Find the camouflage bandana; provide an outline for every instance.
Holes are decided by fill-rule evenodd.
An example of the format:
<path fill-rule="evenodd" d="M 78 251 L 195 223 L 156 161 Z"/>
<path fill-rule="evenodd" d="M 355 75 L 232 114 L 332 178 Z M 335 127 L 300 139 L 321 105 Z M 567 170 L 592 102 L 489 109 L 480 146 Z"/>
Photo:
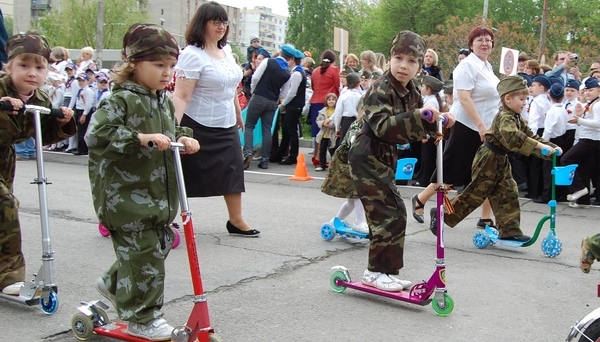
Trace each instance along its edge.
<path fill-rule="evenodd" d="M 145 61 L 152 61 L 161 60 L 164 56 L 169 55 L 178 58 L 179 52 L 179 47 L 174 37 L 160 26 L 153 24 L 138 24 L 131 25 L 123 39 L 123 47 L 128 62 Z"/>
<path fill-rule="evenodd" d="M 6 44 L 6 52 L 9 60 L 10 60 L 19 55 L 25 53 L 30 53 L 42 56 L 47 60 L 49 60 L 51 49 L 45 37 L 35 33 L 27 33 L 23 34 L 18 34 L 9 38 Z"/>
<path fill-rule="evenodd" d="M 427 49 L 426 43 L 421 36 L 411 31 L 405 30 L 400 32 L 396 35 L 392 41 L 390 51 L 390 57 L 400 53 L 411 55 L 418 59 L 419 64 L 422 68 L 425 53 Z"/>

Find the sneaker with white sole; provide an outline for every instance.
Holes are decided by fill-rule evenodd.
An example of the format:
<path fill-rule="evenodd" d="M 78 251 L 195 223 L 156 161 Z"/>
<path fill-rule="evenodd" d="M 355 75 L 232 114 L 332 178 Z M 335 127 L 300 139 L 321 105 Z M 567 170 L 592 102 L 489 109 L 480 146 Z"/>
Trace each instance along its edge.
<path fill-rule="evenodd" d="M 413 282 L 412 282 L 408 280 L 402 280 L 394 276 L 390 275 L 388 275 L 391 279 L 397 282 L 402 286 L 404 290 L 408 289 L 413 286 Z"/>
<path fill-rule="evenodd" d="M 116 295 L 112 294 L 108 289 L 102 277 L 99 277 L 96 282 L 95 286 L 97 291 L 111 303 L 115 309 L 117 308 L 116 303 Z"/>
<path fill-rule="evenodd" d="M 17 282 L 13 284 L 7 286 L 2 289 L 2 293 L 9 295 L 13 295 L 18 296 L 20 293 L 20 289 L 24 286 L 24 282 Z"/>
<path fill-rule="evenodd" d="M 357 224 L 355 221 L 352 225 L 352 230 L 362 233 L 369 234 L 370 232 L 367 222 L 362 222 Z"/>
<path fill-rule="evenodd" d="M 378 272 L 372 272 L 368 270 L 365 270 L 361 281 L 364 285 L 371 286 L 383 291 L 390 292 L 398 292 L 403 290 L 403 286 L 398 282 L 388 276 L 387 274 Z"/>
<path fill-rule="evenodd" d="M 174 328 L 167 323 L 165 319 L 161 318 L 157 318 L 146 324 L 130 322 L 128 322 L 128 328 L 126 332 L 130 335 L 146 339 L 150 341 L 171 341 L 171 334 Z"/>
<path fill-rule="evenodd" d="M 583 189 L 577 191 L 572 194 L 567 195 L 567 199 L 569 202 L 573 202 L 580 198 L 581 197 L 588 194 L 589 192 L 587 188 L 583 188 Z"/>
<path fill-rule="evenodd" d="M 575 202 L 570 202 L 569 205 L 569 207 L 573 208 L 584 209 L 588 209 L 592 206 L 588 204 L 579 204 Z"/>

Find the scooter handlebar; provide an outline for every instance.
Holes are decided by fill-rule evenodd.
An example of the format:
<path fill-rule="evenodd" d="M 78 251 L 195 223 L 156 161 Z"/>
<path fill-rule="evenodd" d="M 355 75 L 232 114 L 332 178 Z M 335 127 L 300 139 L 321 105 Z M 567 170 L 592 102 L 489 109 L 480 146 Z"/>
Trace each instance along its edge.
<path fill-rule="evenodd" d="M 19 108 L 19 113 L 28 112 L 33 113 L 37 111 L 41 114 L 48 115 L 58 118 L 64 118 L 64 114 L 63 114 L 61 109 L 51 108 L 47 108 L 42 106 L 32 105 L 26 105 L 20 109 Z M 12 104 L 8 101 L 0 101 L 0 110 L 6 110 L 10 111 L 14 110 Z"/>
<path fill-rule="evenodd" d="M 433 113 L 432 111 L 427 109 L 421 113 L 422 120 L 423 119 L 427 121 L 431 121 L 433 118 Z M 442 124 L 445 128 L 447 126 L 449 119 L 445 116 L 440 115 L 440 116 L 437 117 L 442 120 Z"/>
<path fill-rule="evenodd" d="M 545 156 L 549 155 L 549 150 L 547 148 L 543 148 L 542 150 L 541 148 L 541 154 Z M 554 150 L 556 155 L 559 156 L 561 155 L 560 150 L 556 149 Z"/>
<path fill-rule="evenodd" d="M 179 148 L 182 149 L 184 148 L 184 145 L 181 143 L 175 142 L 171 142 L 170 145 L 171 145 L 171 149 Z M 156 148 L 157 146 L 157 144 L 155 142 L 151 141 L 149 141 L 147 146 L 152 148 Z"/>

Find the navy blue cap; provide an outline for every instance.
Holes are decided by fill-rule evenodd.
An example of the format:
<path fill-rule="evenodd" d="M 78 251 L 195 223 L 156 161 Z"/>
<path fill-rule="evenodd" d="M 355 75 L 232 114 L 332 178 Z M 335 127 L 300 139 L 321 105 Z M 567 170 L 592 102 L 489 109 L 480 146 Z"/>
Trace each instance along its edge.
<path fill-rule="evenodd" d="M 578 90 L 580 90 L 581 82 L 580 82 L 577 80 L 573 79 L 569 79 L 566 84 L 565 87 L 568 88 L 572 88 Z"/>
<path fill-rule="evenodd" d="M 533 78 L 533 82 L 536 82 L 540 84 L 546 88 L 547 89 L 549 89 L 551 87 L 552 83 L 548 77 L 540 74 L 541 75 L 537 75 Z"/>
<path fill-rule="evenodd" d="M 550 77 L 549 77 L 551 84 L 555 84 L 558 83 L 562 85 L 564 85 L 564 79 L 560 76 L 552 76 Z"/>
<path fill-rule="evenodd" d="M 533 76 L 529 75 L 525 73 L 518 73 L 518 75 L 527 81 L 527 87 L 530 87 L 533 81 Z"/>
<path fill-rule="evenodd" d="M 65 65 L 65 69 L 77 70 L 77 66 L 76 68 L 75 64 L 71 63 L 69 63 Z"/>
<path fill-rule="evenodd" d="M 81 73 L 77 75 L 77 80 L 87 80 L 85 81 L 89 80 L 89 76 L 85 73 Z"/>
<path fill-rule="evenodd" d="M 551 98 L 558 100 L 562 98 L 564 95 L 564 87 L 561 85 L 563 84 L 555 83 L 550 87 L 550 89 L 549 94 Z"/>
<path fill-rule="evenodd" d="M 599 80 L 593 77 L 589 77 L 585 82 L 585 89 L 595 88 L 599 88 L 600 86 Z"/>

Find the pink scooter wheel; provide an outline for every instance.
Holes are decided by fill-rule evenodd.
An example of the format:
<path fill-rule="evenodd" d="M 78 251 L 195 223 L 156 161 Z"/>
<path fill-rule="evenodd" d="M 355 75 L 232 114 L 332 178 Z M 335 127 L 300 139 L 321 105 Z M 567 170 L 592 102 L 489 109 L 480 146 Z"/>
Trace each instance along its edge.
<path fill-rule="evenodd" d="M 173 226 L 172 229 L 174 233 L 174 239 L 172 244 L 172 248 L 174 249 L 178 247 L 181 241 L 181 235 L 179 231 L 176 227 Z"/>
<path fill-rule="evenodd" d="M 110 231 L 103 226 L 102 223 L 98 223 L 98 229 L 100 233 L 103 237 L 107 237 L 110 236 Z"/>

